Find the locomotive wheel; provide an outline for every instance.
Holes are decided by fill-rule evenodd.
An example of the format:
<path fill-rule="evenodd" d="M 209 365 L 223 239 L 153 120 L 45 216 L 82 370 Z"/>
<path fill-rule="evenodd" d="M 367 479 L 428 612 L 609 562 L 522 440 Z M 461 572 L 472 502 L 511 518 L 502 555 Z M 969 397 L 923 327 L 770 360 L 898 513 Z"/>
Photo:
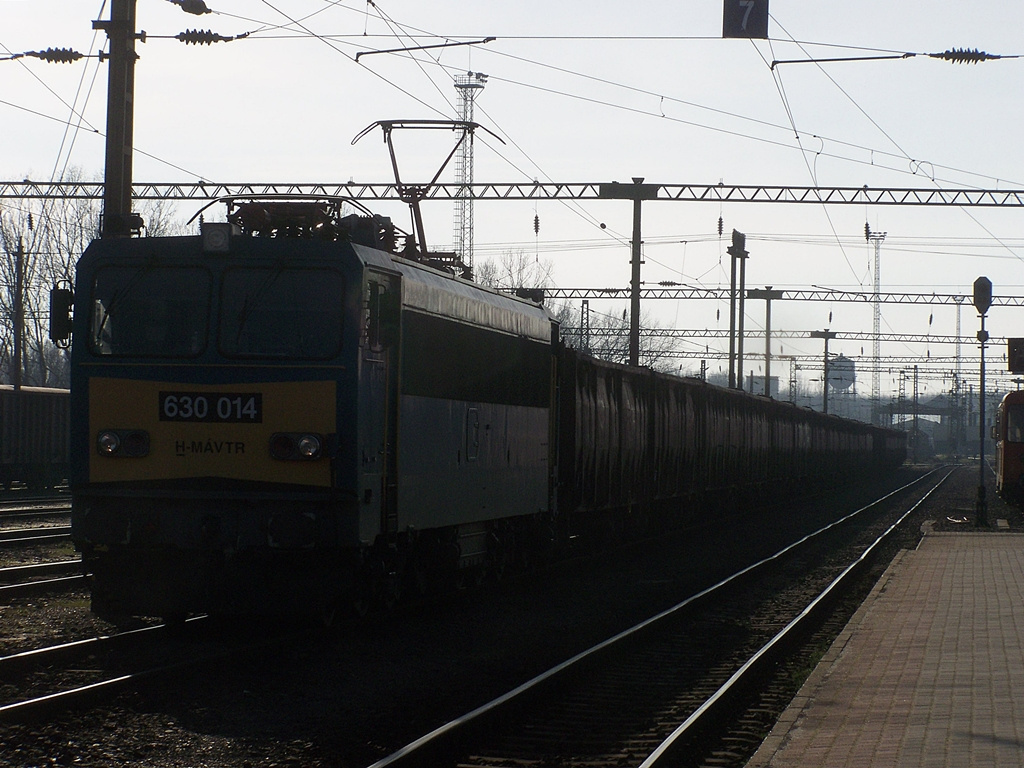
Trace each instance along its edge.
<path fill-rule="evenodd" d="M 353 589 L 349 604 L 352 615 L 357 619 L 363 619 L 369 614 L 373 604 L 372 593 L 372 589 L 369 583 L 364 583 L 363 579 L 360 579 Z M 336 620 L 332 614 L 331 621 Z"/>
<path fill-rule="evenodd" d="M 511 526 L 505 525 L 499 529 L 490 531 L 488 543 L 486 575 L 493 581 L 499 583 L 503 581 L 514 560 L 515 554 L 515 538 Z"/>

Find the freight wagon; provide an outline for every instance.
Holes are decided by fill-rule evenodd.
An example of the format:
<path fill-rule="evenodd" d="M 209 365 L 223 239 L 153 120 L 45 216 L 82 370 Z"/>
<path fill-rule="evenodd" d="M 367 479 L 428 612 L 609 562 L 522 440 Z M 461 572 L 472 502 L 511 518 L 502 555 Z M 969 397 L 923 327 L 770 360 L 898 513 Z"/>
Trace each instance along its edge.
<path fill-rule="evenodd" d="M 16 391 L 12 385 L 0 385 L 0 485 L 7 489 L 17 482 L 35 490 L 53 488 L 65 480 L 68 474 L 69 390 L 63 389 L 32 387 L 22 387 Z"/>

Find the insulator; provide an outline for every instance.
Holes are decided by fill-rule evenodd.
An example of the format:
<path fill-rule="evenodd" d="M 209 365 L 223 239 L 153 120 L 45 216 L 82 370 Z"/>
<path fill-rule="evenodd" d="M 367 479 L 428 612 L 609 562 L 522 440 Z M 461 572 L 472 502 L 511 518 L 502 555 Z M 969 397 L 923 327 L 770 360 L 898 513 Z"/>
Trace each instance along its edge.
<path fill-rule="evenodd" d="M 225 37 L 213 32 L 209 30 L 188 30 L 177 35 L 176 39 L 187 44 L 206 45 L 210 45 L 215 42 L 222 42 L 231 41 L 233 37 Z"/>
<path fill-rule="evenodd" d="M 533 226 L 535 235 L 539 235 L 540 222 L 538 214 L 535 214 Z"/>
<path fill-rule="evenodd" d="M 724 221 L 721 215 L 718 220 L 718 234 L 720 238 L 723 234 Z"/>
<path fill-rule="evenodd" d="M 977 49 L 972 50 L 968 49 L 953 49 L 944 51 L 942 54 L 930 54 L 931 57 L 938 58 L 955 63 L 977 63 L 980 61 L 998 59 L 1002 57 L 996 55 L 992 55 L 982 52 Z"/>
<path fill-rule="evenodd" d="M 25 55 L 36 57 L 51 63 L 70 63 L 83 58 L 83 54 L 71 49 L 62 49 L 49 48 L 43 51 L 37 51 L 29 52 Z"/>
<path fill-rule="evenodd" d="M 870 238 L 871 232 L 869 223 L 866 220 L 864 227 L 864 231 L 866 240 L 870 240 Z"/>
<path fill-rule="evenodd" d="M 211 11 L 206 5 L 204 0 L 177 0 L 177 4 L 179 4 L 183 11 L 195 15 L 201 15 L 211 13 Z M 172 0 L 174 3 L 176 0 Z"/>
<path fill-rule="evenodd" d="M 27 219 L 28 227 L 29 231 L 34 231 L 34 225 L 33 214 L 29 211 Z"/>

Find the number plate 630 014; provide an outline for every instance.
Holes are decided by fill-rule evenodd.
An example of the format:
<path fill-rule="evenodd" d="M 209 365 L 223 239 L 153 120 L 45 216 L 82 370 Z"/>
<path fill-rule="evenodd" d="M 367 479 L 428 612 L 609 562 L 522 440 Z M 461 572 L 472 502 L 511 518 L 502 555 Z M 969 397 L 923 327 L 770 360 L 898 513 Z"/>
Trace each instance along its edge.
<path fill-rule="evenodd" d="M 159 392 L 159 420 L 165 421 L 220 423 L 262 423 L 262 393 L 174 392 Z"/>

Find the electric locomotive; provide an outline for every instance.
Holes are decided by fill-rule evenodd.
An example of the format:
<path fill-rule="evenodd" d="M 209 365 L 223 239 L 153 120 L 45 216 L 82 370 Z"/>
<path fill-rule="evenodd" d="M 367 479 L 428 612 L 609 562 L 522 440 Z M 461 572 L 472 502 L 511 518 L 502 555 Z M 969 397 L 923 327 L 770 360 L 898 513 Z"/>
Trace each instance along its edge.
<path fill-rule="evenodd" d="M 996 487 L 997 493 L 1010 504 L 1024 505 L 1024 392 L 1019 390 L 1006 394 L 998 407 L 996 423 L 992 428 L 992 436 L 995 441 Z"/>
<path fill-rule="evenodd" d="M 400 577 L 422 584 L 433 577 L 475 571 L 502 559 L 513 536 L 529 536 L 551 512 L 550 450 L 552 318 L 537 304 L 495 292 L 396 255 L 395 229 L 381 216 L 340 216 L 336 202 L 277 203 L 254 201 L 235 206 L 228 223 L 204 224 L 200 236 L 99 240 L 89 246 L 78 265 L 74 294 L 71 445 L 72 537 L 93 580 L 93 610 L 102 615 L 139 614 L 178 617 L 195 611 L 311 611 L 342 603 L 362 607 L 397 595 Z"/>

